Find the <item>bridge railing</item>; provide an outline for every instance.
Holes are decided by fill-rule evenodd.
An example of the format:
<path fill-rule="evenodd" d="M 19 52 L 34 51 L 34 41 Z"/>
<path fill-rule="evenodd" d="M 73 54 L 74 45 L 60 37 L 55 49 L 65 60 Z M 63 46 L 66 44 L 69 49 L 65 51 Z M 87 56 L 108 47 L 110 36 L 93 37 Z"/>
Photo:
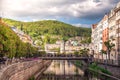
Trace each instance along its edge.
<path fill-rule="evenodd" d="M 40 56 L 42 57 L 90 57 L 88 56 L 83 56 L 79 54 L 80 55 L 70 54 L 52 54 L 49 53 L 44 55 Z"/>

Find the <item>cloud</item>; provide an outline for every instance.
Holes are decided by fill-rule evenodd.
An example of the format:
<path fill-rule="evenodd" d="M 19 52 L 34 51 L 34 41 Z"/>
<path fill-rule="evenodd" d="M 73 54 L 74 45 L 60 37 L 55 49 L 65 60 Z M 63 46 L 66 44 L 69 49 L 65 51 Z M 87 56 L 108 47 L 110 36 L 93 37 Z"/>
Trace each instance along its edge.
<path fill-rule="evenodd" d="M 109 12 L 109 10 L 115 6 L 118 1 L 119 3 L 119 0 L 1 0 L 2 4 L 1 2 L 1 9 L 0 7 L 2 14 L 3 12 L 3 16 L 7 17 L 16 18 L 24 18 L 28 17 L 30 18 L 37 19 L 52 18 L 56 19 L 61 17 L 68 18 L 78 18 L 83 19 L 96 20 L 98 18 L 102 17 L 105 13 Z"/>
<path fill-rule="evenodd" d="M 73 26 L 80 27 L 87 27 L 87 28 L 91 26 L 92 25 L 83 24 L 77 23 L 79 24 L 72 24 Z"/>

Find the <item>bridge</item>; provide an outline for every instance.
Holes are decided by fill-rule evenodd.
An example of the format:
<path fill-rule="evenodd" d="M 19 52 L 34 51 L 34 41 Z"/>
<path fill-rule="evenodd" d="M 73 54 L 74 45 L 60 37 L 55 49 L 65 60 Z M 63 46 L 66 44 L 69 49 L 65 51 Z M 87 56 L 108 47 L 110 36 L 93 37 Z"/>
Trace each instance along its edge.
<path fill-rule="evenodd" d="M 83 60 L 87 61 L 93 59 L 90 57 L 83 57 L 79 55 L 69 54 L 48 54 L 44 55 L 40 57 L 39 58 L 43 60 Z"/>

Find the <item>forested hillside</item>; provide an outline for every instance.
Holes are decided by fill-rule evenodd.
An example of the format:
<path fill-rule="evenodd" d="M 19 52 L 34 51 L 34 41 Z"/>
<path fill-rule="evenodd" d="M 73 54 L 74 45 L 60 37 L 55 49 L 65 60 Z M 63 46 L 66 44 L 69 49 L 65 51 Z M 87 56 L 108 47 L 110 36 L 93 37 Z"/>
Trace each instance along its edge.
<path fill-rule="evenodd" d="M 4 22 L 12 26 L 16 26 L 17 27 L 23 31 L 28 34 L 33 38 L 37 38 L 38 36 L 47 34 L 51 35 L 55 35 L 63 37 L 72 37 L 77 36 L 86 37 L 90 37 L 91 33 L 91 29 L 89 28 L 77 27 L 61 22 L 53 20 L 46 20 L 34 22 L 22 22 L 8 19 L 4 19 Z"/>
<path fill-rule="evenodd" d="M 36 51 L 36 48 L 32 47 L 31 44 L 27 43 L 23 43 L 17 35 L 18 34 L 16 34 L 10 29 L 11 28 L 6 25 L 7 24 L 0 23 L 0 57 L 5 56 L 9 57 L 10 58 L 15 57 L 19 57 L 26 56 L 30 55 Z"/>

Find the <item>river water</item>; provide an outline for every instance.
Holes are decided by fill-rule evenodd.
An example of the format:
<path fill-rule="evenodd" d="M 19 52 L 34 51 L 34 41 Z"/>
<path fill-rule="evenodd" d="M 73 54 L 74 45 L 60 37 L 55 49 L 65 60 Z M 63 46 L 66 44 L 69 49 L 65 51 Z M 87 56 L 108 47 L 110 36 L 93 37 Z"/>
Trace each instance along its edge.
<path fill-rule="evenodd" d="M 91 79 L 87 76 L 83 75 L 85 74 L 84 70 L 81 69 L 77 67 L 69 61 L 63 60 L 54 60 L 51 64 L 41 76 L 40 80 L 93 80 Z M 98 80 L 100 79 L 95 79 Z"/>
<path fill-rule="evenodd" d="M 44 72 L 44 73 L 39 76 L 39 80 L 120 80 L 120 79 L 116 79 L 108 77 L 104 75 L 101 75 L 95 72 L 93 72 L 86 70 L 87 66 L 83 65 L 85 66 L 78 67 L 74 65 L 76 62 L 80 62 L 78 61 L 74 61 L 60 60 L 53 60 L 51 64 L 49 66 Z"/>

